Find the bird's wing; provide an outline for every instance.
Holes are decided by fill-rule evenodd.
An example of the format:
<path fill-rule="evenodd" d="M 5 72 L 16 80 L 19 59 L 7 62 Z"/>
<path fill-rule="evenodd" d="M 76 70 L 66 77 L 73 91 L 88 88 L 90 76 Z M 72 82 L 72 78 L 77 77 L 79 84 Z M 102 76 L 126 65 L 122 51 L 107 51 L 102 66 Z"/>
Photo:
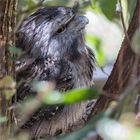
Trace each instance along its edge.
<path fill-rule="evenodd" d="M 35 61 L 35 58 L 24 58 L 26 59 L 21 59 L 17 60 L 15 64 L 16 74 L 18 74 L 24 72 L 29 66 L 30 65 Z"/>
<path fill-rule="evenodd" d="M 67 62 L 61 60 L 57 60 L 46 58 L 48 59 L 39 59 L 33 60 L 35 59 L 30 59 L 25 62 L 24 61 L 25 65 L 19 70 L 21 71 L 17 71 L 17 78 L 19 82 L 19 84 L 17 88 L 17 101 L 20 101 L 25 99 L 26 97 L 31 96 L 36 96 L 37 93 L 36 92 L 32 90 L 31 84 L 33 80 L 40 81 L 51 81 L 55 82 L 56 86 L 56 89 L 63 91 L 67 90 L 72 88 L 73 84 L 72 83 L 72 72 Z M 63 105 L 54 105 L 52 106 L 46 106 L 42 107 L 32 114 L 28 121 L 24 123 L 21 127 L 22 128 L 30 128 L 36 121 L 40 121 L 45 118 L 45 119 L 49 120 L 52 117 L 63 108 Z M 19 63 L 22 64 L 22 63 L 23 62 Z"/>
<path fill-rule="evenodd" d="M 56 61 L 49 59 L 40 59 L 28 58 L 26 59 L 22 59 L 18 62 L 16 64 L 16 78 L 18 83 L 17 93 L 17 97 L 19 100 L 23 100 L 23 98 L 27 96 L 34 95 L 34 92 L 32 91 L 30 86 L 33 81 L 51 81 L 56 82 L 61 73 L 62 70 L 61 61 Z"/>

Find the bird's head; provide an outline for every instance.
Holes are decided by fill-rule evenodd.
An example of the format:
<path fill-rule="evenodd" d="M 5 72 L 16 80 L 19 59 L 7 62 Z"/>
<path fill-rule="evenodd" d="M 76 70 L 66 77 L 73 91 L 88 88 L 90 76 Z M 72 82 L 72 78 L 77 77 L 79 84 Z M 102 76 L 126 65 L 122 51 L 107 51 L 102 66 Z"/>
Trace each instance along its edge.
<path fill-rule="evenodd" d="M 76 59 L 80 54 L 85 52 L 86 54 L 86 50 L 84 42 L 84 33 L 85 25 L 89 22 L 87 18 L 84 16 L 78 16 L 77 12 L 75 12 L 74 8 L 64 7 L 49 7 L 47 8 L 42 8 L 37 11 L 30 16 L 25 19 L 22 24 L 18 32 L 17 33 L 17 37 L 16 46 L 22 49 L 32 57 L 39 58 L 51 57 L 58 58 L 62 58 L 62 57 L 67 59 L 72 60 Z"/>

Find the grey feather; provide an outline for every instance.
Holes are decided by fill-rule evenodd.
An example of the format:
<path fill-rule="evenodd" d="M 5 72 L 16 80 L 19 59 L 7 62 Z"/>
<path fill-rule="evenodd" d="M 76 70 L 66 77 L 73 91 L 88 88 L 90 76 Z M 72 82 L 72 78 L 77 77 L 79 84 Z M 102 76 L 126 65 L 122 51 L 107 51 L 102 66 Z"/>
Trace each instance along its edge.
<path fill-rule="evenodd" d="M 84 30 L 87 23 L 88 25 L 88 19 L 84 16 L 78 16 L 72 8 L 64 7 L 49 7 L 40 9 L 24 20 L 19 29 L 17 33 L 16 47 L 22 49 L 30 57 L 26 59 L 21 58 L 17 62 L 17 82 L 21 81 L 18 87 L 17 92 L 17 101 L 22 100 L 27 96 L 36 95 L 36 92 L 32 91 L 30 84 L 33 80 L 44 81 L 51 81 L 55 82 L 56 86 L 56 90 L 62 91 L 66 91 L 74 88 L 89 87 L 93 84 L 93 73 L 95 66 L 95 61 L 94 56 L 92 52 L 85 44 L 84 35 Z M 63 105 L 58 106 L 46 106 L 37 111 L 23 127 L 31 127 L 36 120 L 40 120 L 44 117 L 49 120 L 55 114 L 63 109 Z"/>

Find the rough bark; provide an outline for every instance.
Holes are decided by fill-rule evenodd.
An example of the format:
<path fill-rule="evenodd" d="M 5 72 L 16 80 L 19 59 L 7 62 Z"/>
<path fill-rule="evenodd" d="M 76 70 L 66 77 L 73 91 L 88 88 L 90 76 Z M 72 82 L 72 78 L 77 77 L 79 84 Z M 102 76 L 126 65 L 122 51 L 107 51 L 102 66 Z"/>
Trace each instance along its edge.
<path fill-rule="evenodd" d="M 15 23 L 16 19 L 15 18 L 16 4 L 16 0 L 0 0 L 0 80 L 2 80 L 5 76 L 9 75 L 8 76 L 14 77 L 14 63 L 11 58 L 12 58 L 13 54 L 10 53 L 9 47 L 14 46 L 15 44 L 15 39 L 14 35 Z M 9 112 L 7 108 L 10 106 L 10 102 L 12 101 L 6 101 L 6 99 L 4 93 L 3 94 L 4 87 L 1 87 L 0 92 L 0 115 L 2 116 L 6 116 L 8 119 L 9 120 L 8 123 L 10 123 L 11 114 L 10 111 Z M 2 125 L 0 128 L 1 131 L 0 132 L 2 132 L 6 129 L 5 127 L 7 126 Z"/>

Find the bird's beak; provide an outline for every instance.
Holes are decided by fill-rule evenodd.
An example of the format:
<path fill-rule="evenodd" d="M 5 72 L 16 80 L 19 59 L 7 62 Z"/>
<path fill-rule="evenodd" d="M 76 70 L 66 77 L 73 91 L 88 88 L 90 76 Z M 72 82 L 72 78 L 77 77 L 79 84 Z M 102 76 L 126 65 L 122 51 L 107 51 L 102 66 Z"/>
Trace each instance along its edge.
<path fill-rule="evenodd" d="M 72 21 L 72 18 L 73 20 L 76 15 L 79 9 L 79 0 L 76 0 L 73 7 L 72 8 L 73 12 L 73 16 L 66 21 L 65 24 L 67 24 Z"/>

